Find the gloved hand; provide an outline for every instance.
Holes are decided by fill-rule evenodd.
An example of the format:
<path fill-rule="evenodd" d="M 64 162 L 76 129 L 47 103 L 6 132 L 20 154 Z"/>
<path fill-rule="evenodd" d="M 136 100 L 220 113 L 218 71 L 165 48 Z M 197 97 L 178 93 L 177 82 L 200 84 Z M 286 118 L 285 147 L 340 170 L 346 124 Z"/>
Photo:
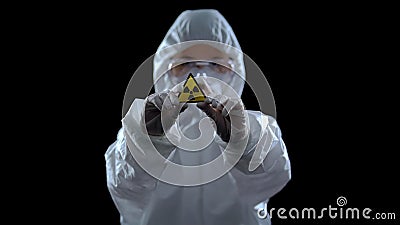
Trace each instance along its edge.
<path fill-rule="evenodd" d="M 180 93 L 170 92 L 163 92 L 161 93 L 155 93 L 147 97 L 145 108 L 145 124 L 149 135 L 158 136 L 164 135 L 164 133 L 170 129 L 175 122 L 179 114 L 184 111 L 187 107 L 187 103 L 179 103 L 178 94 Z M 161 110 L 165 110 L 162 112 L 166 114 L 164 118 L 168 118 L 161 123 Z"/>
<path fill-rule="evenodd" d="M 234 131 L 240 131 L 235 133 L 236 137 L 240 135 L 240 132 L 243 133 L 245 124 L 246 123 L 244 113 L 244 109 L 243 104 L 240 99 L 235 100 L 233 99 L 229 99 L 225 98 L 224 102 L 222 103 L 215 99 L 207 98 L 202 102 L 197 103 L 197 107 L 201 109 L 209 117 L 214 120 L 217 129 L 217 133 L 221 138 L 224 142 L 229 142 L 231 135 L 231 124 L 234 125 Z M 230 111 L 230 114 L 227 112 Z"/>

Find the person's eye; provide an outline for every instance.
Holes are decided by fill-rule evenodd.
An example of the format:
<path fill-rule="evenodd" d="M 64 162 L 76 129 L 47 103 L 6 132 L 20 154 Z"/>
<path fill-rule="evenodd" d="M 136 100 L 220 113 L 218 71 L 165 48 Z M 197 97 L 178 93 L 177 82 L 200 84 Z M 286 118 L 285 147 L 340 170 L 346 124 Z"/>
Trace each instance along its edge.
<path fill-rule="evenodd" d="M 184 64 L 180 64 L 173 66 L 172 66 L 171 70 L 171 74 L 175 76 L 180 76 L 187 75 L 188 71 L 190 67 L 190 63 L 182 63 Z"/>
<path fill-rule="evenodd" d="M 218 65 L 216 68 L 217 72 L 223 74 L 224 74 L 230 71 L 231 70 L 227 67 L 223 65 Z"/>

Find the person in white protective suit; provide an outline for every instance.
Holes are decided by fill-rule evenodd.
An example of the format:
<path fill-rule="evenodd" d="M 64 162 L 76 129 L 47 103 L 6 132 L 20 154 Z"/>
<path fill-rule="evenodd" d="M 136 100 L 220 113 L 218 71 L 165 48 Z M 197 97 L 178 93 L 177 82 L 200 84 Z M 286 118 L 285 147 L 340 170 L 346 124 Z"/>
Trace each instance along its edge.
<path fill-rule="evenodd" d="M 232 29 L 223 16 L 217 10 L 194 10 L 184 12 L 179 16 L 166 35 L 155 55 L 153 65 L 154 69 L 153 74 L 155 93 L 144 99 L 136 99 L 122 121 L 123 127 L 119 132 L 116 140 L 108 149 L 105 155 L 108 187 L 113 200 L 120 214 L 120 222 L 124 225 L 254 225 L 270 224 L 270 217 L 260 217 L 260 210 L 266 214 L 268 200 L 283 188 L 291 178 L 290 163 L 280 130 L 274 118 L 257 111 L 244 110 L 240 98 L 246 77 L 243 56 L 240 51 L 240 46 Z M 150 151 L 150 142 L 164 158 L 177 164 L 191 166 L 204 164 L 218 157 L 227 146 L 227 142 L 244 143 L 243 151 L 238 161 L 234 161 L 230 170 L 209 182 L 199 181 L 198 185 L 181 185 L 177 183 L 169 183 L 156 178 L 141 166 L 136 155 L 138 151 L 145 155 Z M 178 128 L 188 139 L 194 139 L 200 136 L 199 121 L 205 118 L 210 120 L 215 132 L 211 140 L 201 151 L 191 152 L 179 147 L 169 136 L 179 136 Z M 203 103 L 182 103 L 178 101 L 177 89 L 185 80 L 188 73 L 192 73 L 207 96 Z M 230 94 L 228 88 L 203 77 L 210 77 L 223 81 L 238 95 Z M 249 165 L 259 160 L 256 170 L 249 170 Z M 203 175 L 191 175 L 191 179 L 195 180 Z M 236 102 L 232 107 L 228 109 L 229 102 Z M 229 149 L 234 153 L 237 144 Z M 184 172 L 177 177 L 185 177 Z"/>

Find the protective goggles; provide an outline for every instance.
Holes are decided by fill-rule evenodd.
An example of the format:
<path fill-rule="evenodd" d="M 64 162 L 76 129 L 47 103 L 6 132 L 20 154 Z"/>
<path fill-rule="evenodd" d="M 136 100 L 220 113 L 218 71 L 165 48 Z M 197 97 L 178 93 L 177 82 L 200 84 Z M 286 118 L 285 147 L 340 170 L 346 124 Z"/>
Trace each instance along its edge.
<path fill-rule="evenodd" d="M 190 72 L 195 76 L 208 76 L 216 78 L 225 81 L 230 81 L 234 73 L 234 65 L 231 60 L 227 62 L 201 61 L 194 61 L 186 62 L 174 61 L 169 64 L 168 68 L 169 70 L 169 74 L 179 79 L 185 79 Z"/>

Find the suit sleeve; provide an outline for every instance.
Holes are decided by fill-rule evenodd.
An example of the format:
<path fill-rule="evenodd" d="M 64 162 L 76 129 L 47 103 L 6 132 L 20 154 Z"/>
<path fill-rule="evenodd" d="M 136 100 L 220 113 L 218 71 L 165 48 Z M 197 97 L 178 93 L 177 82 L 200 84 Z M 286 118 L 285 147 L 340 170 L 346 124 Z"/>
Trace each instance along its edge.
<path fill-rule="evenodd" d="M 288 182 L 291 178 L 291 167 L 290 162 L 285 144 L 283 140 L 281 131 L 274 118 L 269 116 L 262 115 L 258 121 L 258 128 L 255 127 L 254 121 L 251 125 L 253 130 L 251 134 L 249 148 L 236 166 L 232 172 L 237 182 L 240 194 L 244 202 L 253 206 L 266 201 L 280 191 Z"/>
<path fill-rule="evenodd" d="M 129 111 L 122 121 L 123 126 L 118 133 L 117 139 L 114 143 L 110 145 L 105 155 L 107 178 L 107 185 L 112 198 L 121 216 L 121 224 L 140 224 L 140 220 L 156 185 L 157 180 L 146 172 L 137 162 L 133 156 L 131 151 L 145 151 L 149 149 L 140 149 L 144 133 L 139 125 L 142 117 L 144 101 L 136 98 Z M 152 143 L 156 147 L 160 154 L 167 158 L 174 149 L 173 145 L 167 141 L 166 137 L 160 137 L 152 136 L 150 139 Z M 136 149 L 128 149 L 127 138 L 129 138 L 130 146 Z"/>

